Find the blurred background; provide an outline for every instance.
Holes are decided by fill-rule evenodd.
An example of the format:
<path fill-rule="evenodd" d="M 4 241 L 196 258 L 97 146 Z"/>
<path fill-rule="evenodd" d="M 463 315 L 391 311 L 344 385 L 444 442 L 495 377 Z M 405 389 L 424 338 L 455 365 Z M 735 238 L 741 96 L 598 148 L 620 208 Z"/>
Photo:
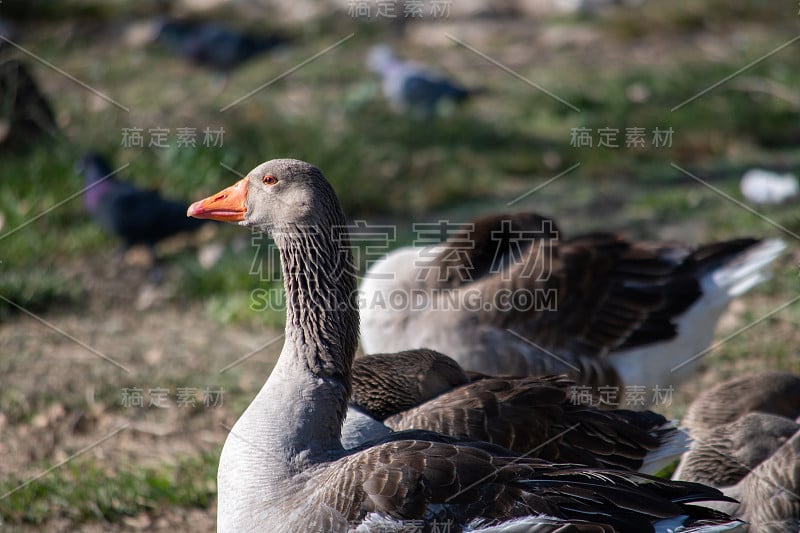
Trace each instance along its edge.
<path fill-rule="evenodd" d="M 220 190 L 264 160 L 287 156 L 313 162 L 333 183 L 352 222 L 395 227 L 394 239 L 378 252 L 415 241 L 414 222 L 465 221 L 489 212 L 531 210 L 554 216 L 567 236 L 590 230 L 618 231 L 635 238 L 704 242 L 744 235 L 785 238 L 790 250 L 777 262 L 773 278 L 733 304 L 718 330 L 719 347 L 704 357 L 704 370 L 658 410 L 679 417 L 691 395 L 724 378 L 768 367 L 799 372 L 800 307 L 786 304 L 796 297 L 800 217 L 793 199 L 800 156 L 800 5 L 796 2 L 521 0 L 362 0 L 185 0 L 177 1 L 3 0 L 0 4 L 0 456 L 0 516 L 7 531 L 213 531 L 216 464 L 227 431 L 269 374 L 281 345 L 283 311 L 279 302 L 253 309 L 254 289 L 280 287 L 266 240 L 236 228 L 212 224 L 155 232 L 155 246 L 123 246 L 142 232 L 121 226 L 156 209 L 98 212 L 92 194 L 115 182 L 119 191 L 140 191 L 147 206 L 171 207 L 162 198 L 185 204 Z M 471 94 L 420 105 L 393 93 L 366 59 L 379 44 L 389 45 L 399 60 L 412 61 Z M 744 195 L 739 180 L 758 168 L 754 194 Z"/>

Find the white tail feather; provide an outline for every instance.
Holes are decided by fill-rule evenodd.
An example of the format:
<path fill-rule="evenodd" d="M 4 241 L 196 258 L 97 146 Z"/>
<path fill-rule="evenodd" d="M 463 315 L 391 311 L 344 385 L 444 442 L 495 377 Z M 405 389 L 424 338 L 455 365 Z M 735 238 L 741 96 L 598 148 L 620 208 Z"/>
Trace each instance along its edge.
<path fill-rule="evenodd" d="M 700 281 L 702 295 L 677 321 L 677 336 L 665 342 L 635 348 L 611 354 L 610 360 L 625 386 L 644 386 L 649 388 L 675 386 L 692 373 L 701 359 L 700 355 L 711 345 L 717 322 L 730 301 L 770 276 L 764 270 L 786 247 L 785 243 L 777 238 L 759 242 L 720 267 L 705 274 Z"/>
<path fill-rule="evenodd" d="M 655 474 L 659 472 L 676 461 L 688 450 L 691 443 L 691 437 L 684 429 L 677 427 L 677 423 L 673 421 L 665 424 L 656 430 L 656 432 L 664 432 L 661 441 L 661 445 L 656 449 L 648 453 L 645 457 L 642 466 L 639 470 L 642 473 L 651 474 Z"/>
<path fill-rule="evenodd" d="M 755 285 L 769 278 L 769 274 L 762 271 L 785 250 L 786 245 L 781 239 L 768 239 L 750 248 L 744 253 L 722 267 L 717 269 L 703 279 L 721 291 L 730 298 L 741 295 Z M 704 282 L 703 290 L 705 295 L 707 288 Z"/>

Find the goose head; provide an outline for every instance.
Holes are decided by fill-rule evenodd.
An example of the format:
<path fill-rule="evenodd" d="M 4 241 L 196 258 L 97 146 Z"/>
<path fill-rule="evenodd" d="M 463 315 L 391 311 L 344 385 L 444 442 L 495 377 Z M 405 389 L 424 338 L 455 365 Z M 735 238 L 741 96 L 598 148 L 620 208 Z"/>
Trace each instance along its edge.
<path fill-rule="evenodd" d="M 353 392 L 350 400 L 351 404 L 378 420 L 383 420 L 395 414 L 412 408 L 453 389 L 470 382 L 470 378 L 455 360 L 441 353 L 425 349 L 417 349 L 389 354 L 373 354 L 356 359 L 353 368 Z"/>
<path fill-rule="evenodd" d="M 340 211 L 335 193 L 319 169 L 306 162 L 290 159 L 275 159 L 261 164 L 253 169 L 241 180 L 217 193 L 190 205 L 186 214 L 191 217 L 229 222 L 258 229 L 274 235 L 282 227 L 312 226 L 333 223 L 327 217 Z"/>

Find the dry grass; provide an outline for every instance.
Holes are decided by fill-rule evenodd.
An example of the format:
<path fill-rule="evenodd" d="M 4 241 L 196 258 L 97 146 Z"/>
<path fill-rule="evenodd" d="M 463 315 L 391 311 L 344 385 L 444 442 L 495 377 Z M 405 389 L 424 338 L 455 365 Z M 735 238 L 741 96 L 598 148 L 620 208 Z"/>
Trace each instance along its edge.
<path fill-rule="evenodd" d="M 252 313 L 249 294 L 260 282 L 248 270 L 255 252 L 237 228 L 212 228 L 193 239 L 178 239 L 162 247 L 167 260 L 165 283 L 153 288 L 135 253 L 122 262 L 111 260 L 113 243 L 90 222 L 75 199 L 9 236 L 1 236 L 81 189 L 71 165 L 89 146 L 114 153 L 116 164 L 131 163 L 125 174 L 141 186 L 158 186 L 171 197 L 201 198 L 236 178 L 220 162 L 244 172 L 265 158 L 288 156 L 314 161 L 331 177 L 352 219 L 398 224 L 398 246 L 412 240 L 411 221 L 449 219 L 462 222 L 478 214 L 505 209 L 507 202 L 579 161 L 582 167 L 514 207 L 553 213 L 568 234 L 605 227 L 639 238 L 669 238 L 700 242 L 746 234 L 786 237 L 790 250 L 777 264 L 773 280 L 755 289 L 729 310 L 717 335 L 721 340 L 797 295 L 798 248 L 792 237 L 676 171 L 670 161 L 687 168 L 735 197 L 740 173 L 749 167 L 794 168 L 800 160 L 797 109 L 774 89 L 797 87 L 800 56 L 788 49 L 748 70 L 749 84 L 726 84 L 674 113 L 669 109 L 794 36 L 795 3 L 769 12 L 751 2 L 746 15 L 713 1 L 700 8 L 688 0 L 664 5 L 654 1 L 635 13 L 611 10 L 598 17 L 527 19 L 458 18 L 410 25 L 402 54 L 441 65 L 472 85 L 487 87 L 488 93 L 463 110 L 429 124 L 398 117 L 387 110 L 362 62 L 366 48 L 390 35 L 386 24 L 353 22 L 343 11 L 289 29 L 299 43 L 282 54 L 252 61 L 220 90 L 209 75 L 133 38 L 152 13 L 152 7 L 85 8 L 86 2 L 67 2 L 37 21 L 20 21 L 24 46 L 130 108 L 127 113 L 40 64 L 34 72 L 55 107 L 64 137 L 21 154 L 7 154 L 0 169 L 0 294 L 34 312 L 52 327 L 0 302 L 0 439 L 2 488 L 8 490 L 127 424 L 118 435 L 0 502 L 6 530 L 41 531 L 213 530 L 214 464 L 227 430 L 269 373 L 281 342 L 260 351 L 227 373 L 219 369 L 271 341 L 281 330 L 281 312 Z M 704 358 L 702 370 L 676 394 L 667 414 L 679 416 L 695 393 L 726 377 L 769 367 L 800 372 L 800 311 L 796 304 L 738 335 Z M 571 127 L 673 127 L 674 143 L 669 149 L 576 148 L 569 145 Z M 126 149 L 120 146 L 121 128 L 225 127 L 223 148 Z M 121 405 L 123 388 L 167 389 L 174 402 L 178 387 L 224 387 L 223 407 L 132 408 Z M 580 108 L 579 114 L 445 38 L 443 32 L 459 36 Z M 353 31 L 353 40 L 222 114 L 218 109 Z M 795 205 L 758 208 L 765 217 L 796 232 L 800 229 Z M 198 251 L 222 245 L 223 258 L 210 267 L 199 266 Z M 224 18 L 244 26 L 256 19 L 225 7 Z M 106 362 L 97 353 L 113 358 L 131 373 Z M 117 483 L 120 493 L 102 492 Z"/>

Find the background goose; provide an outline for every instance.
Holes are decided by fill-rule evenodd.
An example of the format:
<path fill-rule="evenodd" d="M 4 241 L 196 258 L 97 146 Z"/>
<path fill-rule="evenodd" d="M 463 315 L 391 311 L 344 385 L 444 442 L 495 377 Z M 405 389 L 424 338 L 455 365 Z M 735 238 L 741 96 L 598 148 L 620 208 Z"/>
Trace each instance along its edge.
<path fill-rule="evenodd" d="M 685 454 L 673 479 L 705 483 L 723 489 L 726 494 L 740 501 L 740 504 L 723 504 L 722 509 L 750 523 L 750 531 L 779 533 L 800 530 L 800 424 L 788 418 L 771 414 L 754 412 L 746 414 L 733 422 L 719 425 L 708 430 L 701 439 L 695 440 L 690 451 Z"/>
<path fill-rule="evenodd" d="M 772 455 L 800 429 L 800 424 L 789 418 L 765 413 L 748 413 L 733 422 L 719 425 L 711 429 L 693 441 L 691 448 L 683 457 L 680 465 L 673 478 L 683 480 L 700 482 L 721 488 L 737 484 L 756 467 Z"/>
<path fill-rule="evenodd" d="M 357 358 L 354 362 L 352 372 L 353 390 L 350 402 L 377 420 L 383 420 L 395 414 L 417 406 L 455 388 L 486 376 L 478 374 L 469 374 L 452 358 L 441 353 L 423 348 L 390 354 L 378 354 Z"/>
<path fill-rule="evenodd" d="M 779 533 L 800 531 L 800 432 L 796 432 L 790 439 L 735 486 L 726 492 L 741 502 L 737 514 L 750 524 L 750 532 Z"/>
<path fill-rule="evenodd" d="M 529 456 L 556 462 L 568 462 L 600 467 L 611 467 L 654 474 L 676 460 L 688 447 L 688 436 L 657 413 L 621 410 L 605 411 L 571 402 L 570 391 L 575 383 L 561 376 L 515 378 L 498 378 L 481 375 L 468 376 L 453 359 L 437 352 L 423 349 L 390 354 L 379 354 L 356 358 L 352 370 L 353 390 L 341 441 L 346 448 L 356 447 L 370 439 L 385 436 L 388 428 L 394 431 L 419 429 L 490 442 Z"/>
<path fill-rule="evenodd" d="M 695 438 L 702 438 L 717 426 L 733 422 L 750 412 L 769 413 L 793 419 L 800 417 L 800 377 L 787 372 L 770 371 L 731 378 L 703 392 L 692 402 L 681 422 Z"/>
<path fill-rule="evenodd" d="M 800 424 L 795 420 L 800 414 L 800 377 L 784 372 L 764 372 L 758 374 L 731 379 L 703 392 L 689 407 L 684 422 L 694 439 L 690 451 L 685 454 L 672 479 L 703 482 L 722 489 L 725 493 L 739 500 L 741 504 L 724 504 L 721 508 L 749 522 L 751 531 L 774 533 L 800 530 Z"/>
<path fill-rule="evenodd" d="M 346 234 L 331 235 L 333 228 L 343 228 L 346 220 L 332 187 L 317 168 L 297 160 L 274 160 L 261 164 L 235 185 L 190 206 L 189 216 L 234 222 L 270 233 L 280 251 L 287 303 L 286 338 L 282 352 L 267 382 L 230 431 L 221 455 L 218 477 L 218 531 L 348 531 L 373 514 L 395 520 L 430 519 L 435 515 L 457 527 L 478 519 L 494 523 L 517 518 L 545 515 L 581 523 L 596 522 L 607 525 L 606 530 L 640 532 L 656 530 L 659 523 L 703 519 L 710 527 L 739 524 L 691 502 L 722 497 L 716 490 L 701 485 L 661 480 L 638 474 L 546 463 L 512 454 L 502 455 L 488 444 L 460 444 L 431 440 L 409 440 L 401 433 L 378 445 L 346 452 L 338 440 L 351 386 L 351 368 L 358 337 L 358 313 L 355 274 Z"/>
<path fill-rule="evenodd" d="M 676 385 L 694 369 L 690 358 L 710 345 L 716 323 L 728 302 L 765 278 L 764 268 L 785 248 L 780 240 L 739 239 L 692 248 L 676 243 L 631 242 L 615 234 L 597 233 L 563 240 L 553 220 L 531 213 L 483 217 L 475 221 L 469 240 L 453 239 L 436 247 L 398 249 L 371 267 L 362 284 L 362 342 L 365 353 L 390 352 L 425 347 L 449 354 L 466 369 L 492 374 L 536 375 L 566 373 L 585 384 L 656 386 Z M 427 294 L 426 305 L 392 305 L 397 294 Z"/>

